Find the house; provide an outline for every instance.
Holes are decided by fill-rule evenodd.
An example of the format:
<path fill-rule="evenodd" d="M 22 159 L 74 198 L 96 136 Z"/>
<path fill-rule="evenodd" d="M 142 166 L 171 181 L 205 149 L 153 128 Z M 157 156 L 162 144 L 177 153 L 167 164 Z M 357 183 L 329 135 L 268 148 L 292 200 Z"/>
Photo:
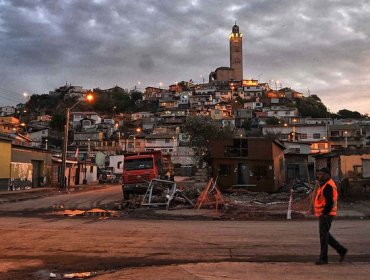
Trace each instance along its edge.
<path fill-rule="evenodd" d="M 276 192 L 285 182 L 284 151 L 285 147 L 278 142 L 270 138 L 255 137 L 245 138 L 241 137 L 227 140 L 215 140 L 210 143 L 210 157 L 213 177 L 218 179 L 217 183 L 219 187 L 224 189 L 231 188 L 245 188 L 252 191 Z"/>
<path fill-rule="evenodd" d="M 270 135 L 274 135 L 278 139 L 284 141 L 286 140 L 304 142 L 316 142 L 325 139 L 324 137 L 328 137 L 327 136 L 326 124 L 309 124 L 294 123 L 290 124 L 285 124 L 269 125 L 267 124 L 262 126 L 262 132 L 264 136 Z"/>
<path fill-rule="evenodd" d="M 271 108 L 265 108 L 264 111 L 266 111 L 268 117 L 287 118 L 293 118 L 298 116 L 298 109 L 296 108 L 292 108 L 284 106 L 271 106 Z"/>
<path fill-rule="evenodd" d="M 314 155 L 316 162 L 316 169 L 318 170 L 321 168 L 326 167 L 330 169 L 332 177 L 337 180 L 343 178 L 356 179 L 360 175 L 364 160 L 370 160 L 370 148 L 361 148 L 363 149 L 350 150 L 352 149 L 340 150 L 335 150 L 329 153 L 325 154 L 320 154 Z"/>
<path fill-rule="evenodd" d="M 42 145 L 45 141 L 45 139 L 49 137 L 49 128 L 45 128 L 47 129 L 37 130 L 39 131 L 34 130 L 33 131 L 28 133 L 29 139 L 31 139 L 33 142 L 35 147 L 36 146 L 41 147 Z"/>
<path fill-rule="evenodd" d="M 284 141 L 283 143 L 286 148 L 284 151 L 285 164 L 286 168 L 286 180 L 288 183 L 293 181 L 297 179 L 302 179 L 306 181 L 310 181 L 315 179 L 315 161 L 311 154 L 311 143 L 302 142 Z"/>
<path fill-rule="evenodd" d="M 146 118 L 150 117 L 154 117 L 154 114 L 149 112 L 137 112 L 132 114 L 131 115 L 131 120 L 134 121 L 141 120 L 145 117 Z"/>
<path fill-rule="evenodd" d="M 81 124 L 81 120 L 88 119 L 94 120 L 92 121 L 96 124 L 102 123 L 101 122 L 101 117 L 95 112 L 71 112 L 70 115 L 70 120 L 72 124 L 72 128 L 76 128 L 77 127 Z"/>
<path fill-rule="evenodd" d="M 51 121 L 52 120 L 52 116 L 48 115 L 39 115 L 41 116 L 37 116 L 37 121 L 47 123 Z"/>
<path fill-rule="evenodd" d="M 13 139 L 6 135 L 2 134 L 0 134 L 0 151 L 1 149 L 0 158 L 0 191 L 3 190 L 8 190 L 9 184 L 11 177 L 11 164 L 10 166 L 11 160 L 11 151 L 12 141 Z"/>
<path fill-rule="evenodd" d="M 252 119 L 253 113 L 254 112 L 250 109 L 239 109 L 235 110 L 235 126 L 240 128 L 241 127 L 247 122 Z"/>
<path fill-rule="evenodd" d="M 79 185 L 84 184 L 89 184 L 97 182 L 98 178 L 97 176 L 97 172 L 98 168 L 96 164 L 91 162 L 92 161 L 81 161 L 79 162 L 78 163 L 78 167 L 76 171 L 76 180 L 75 184 Z"/>
<path fill-rule="evenodd" d="M 162 93 L 166 92 L 166 90 L 164 89 L 159 88 L 155 87 L 147 87 L 145 88 L 144 97 L 143 95 L 144 100 L 148 101 L 153 100 L 159 100 L 160 96 L 161 98 Z"/>
<path fill-rule="evenodd" d="M 52 179 L 52 156 L 50 151 L 48 150 L 41 149 L 16 145 L 13 144 L 11 151 L 10 174 L 10 183 L 9 188 L 13 190 L 15 189 L 34 188 L 50 186 Z"/>
<path fill-rule="evenodd" d="M 14 107 L 8 106 L 2 106 L 4 107 L 0 107 L 0 116 L 5 116 L 14 115 L 16 111 Z"/>
<path fill-rule="evenodd" d="M 76 181 L 78 170 L 78 162 L 75 160 L 71 159 L 67 159 L 66 162 L 66 167 L 64 176 L 66 183 L 66 187 L 68 188 L 73 187 L 76 185 Z M 61 177 L 60 179 L 61 174 L 61 171 L 62 159 L 57 157 L 52 157 L 51 179 L 51 186 L 54 187 L 60 187 Z"/>
<path fill-rule="evenodd" d="M 150 134 L 152 135 L 147 135 L 145 138 L 145 151 L 150 151 L 159 150 L 165 153 L 176 153 L 178 142 L 176 135 L 172 134 Z"/>
<path fill-rule="evenodd" d="M 20 127 L 20 123 L 19 119 L 11 116 L 3 116 L 5 117 L 0 117 L 0 133 L 4 133 L 6 134 L 13 133 L 18 130 L 19 125 Z"/>
<path fill-rule="evenodd" d="M 360 148 L 366 146 L 366 137 L 363 133 L 362 128 L 357 124 L 351 125 L 328 125 L 328 139 L 331 143 L 332 149 L 351 148 L 355 149 Z"/>

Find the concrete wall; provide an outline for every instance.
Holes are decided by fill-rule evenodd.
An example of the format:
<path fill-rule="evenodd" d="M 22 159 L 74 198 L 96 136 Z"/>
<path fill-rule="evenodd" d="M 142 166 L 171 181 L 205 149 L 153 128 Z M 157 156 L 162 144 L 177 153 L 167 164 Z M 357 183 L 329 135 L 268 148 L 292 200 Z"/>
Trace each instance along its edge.
<path fill-rule="evenodd" d="M 357 176 L 354 173 L 354 166 L 362 166 L 362 159 L 370 159 L 370 154 L 363 154 L 361 155 L 341 155 L 340 158 L 340 170 L 341 174 L 345 177 L 353 178 Z"/>
<path fill-rule="evenodd" d="M 11 177 L 10 181 L 9 190 L 15 190 L 32 188 L 33 167 L 34 166 L 30 163 L 11 162 Z"/>
<path fill-rule="evenodd" d="M 11 149 L 11 142 L 6 140 L 2 142 L 0 138 L 0 189 L 6 190 L 8 189 L 9 181 L 11 176 L 10 173 Z"/>
<path fill-rule="evenodd" d="M 21 169 L 25 169 L 27 164 L 32 166 L 31 177 L 32 187 L 50 186 L 51 180 L 51 176 L 52 160 L 50 151 L 43 150 L 39 149 L 35 149 L 24 147 L 13 146 L 12 148 L 11 161 L 14 166 L 19 166 L 13 170 L 12 176 L 11 180 L 16 182 L 20 180 L 24 179 L 23 172 Z"/>

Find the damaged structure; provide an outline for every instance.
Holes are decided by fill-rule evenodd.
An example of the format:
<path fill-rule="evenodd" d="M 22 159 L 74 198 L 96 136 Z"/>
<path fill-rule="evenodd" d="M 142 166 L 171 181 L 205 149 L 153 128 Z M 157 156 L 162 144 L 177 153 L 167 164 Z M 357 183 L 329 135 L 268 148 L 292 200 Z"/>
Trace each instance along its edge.
<path fill-rule="evenodd" d="M 212 142 L 210 146 L 210 153 L 213 177 L 218 179 L 218 185 L 220 189 L 237 188 L 244 188 L 251 191 L 276 192 L 285 182 L 284 145 L 275 140 L 270 138 L 254 137 L 247 138 L 242 137 L 226 140 L 217 140 Z"/>

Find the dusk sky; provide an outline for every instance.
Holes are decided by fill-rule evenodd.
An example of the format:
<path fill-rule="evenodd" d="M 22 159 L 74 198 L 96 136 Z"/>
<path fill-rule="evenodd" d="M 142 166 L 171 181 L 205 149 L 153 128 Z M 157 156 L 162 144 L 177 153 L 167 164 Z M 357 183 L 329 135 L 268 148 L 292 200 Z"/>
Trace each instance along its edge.
<path fill-rule="evenodd" d="M 203 75 L 207 82 L 209 73 L 220 66 L 229 66 L 229 48 L 228 37 L 235 20 L 243 34 L 244 78 L 258 78 L 262 81 L 279 80 L 283 87 L 288 86 L 307 95 L 308 91 L 319 96 L 333 113 L 344 108 L 370 114 L 370 0 L 342 1 L 308 1 L 286 0 L 279 1 L 247 0 L 236 1 L 206 0 L 179 1 L 173 0 L 148 1 L 90 0 L 0 0 L 0 107 L 26 101 L 22 93 L 43 94 L 65 84 L 80 85 L 87 89 L 98 87 L 104 89 L 117 85 L 131 90 L 136 84 L 142 91 L 147 86 L 158 86 L 161 81 L 164 87 L 176 81 L 189 80 L 200 83 Z"/>

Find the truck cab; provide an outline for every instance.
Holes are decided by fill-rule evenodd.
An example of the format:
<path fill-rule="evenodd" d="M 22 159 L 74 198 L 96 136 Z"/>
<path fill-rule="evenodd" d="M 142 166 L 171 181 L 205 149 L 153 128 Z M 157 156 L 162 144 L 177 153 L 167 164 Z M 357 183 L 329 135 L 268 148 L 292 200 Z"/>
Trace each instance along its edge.
<path fill-rule="evenodd" d="M 129 199 L 130 194 L 134 195 L 139 194 L 144 194 L 146 191 L 151 180 L 154 179 L 168 179 L 172 178 L 173 168 L 168 168 L 168 166 L 170 161 L 167 158 L 166 161 L 160 151 L 152 151 L 150 152 L 145 152 L 134 154 L 129 155 L 125 155 L 123 163 L 122 183 L 122 187 L 123 195 L 125 200 Z"/>

